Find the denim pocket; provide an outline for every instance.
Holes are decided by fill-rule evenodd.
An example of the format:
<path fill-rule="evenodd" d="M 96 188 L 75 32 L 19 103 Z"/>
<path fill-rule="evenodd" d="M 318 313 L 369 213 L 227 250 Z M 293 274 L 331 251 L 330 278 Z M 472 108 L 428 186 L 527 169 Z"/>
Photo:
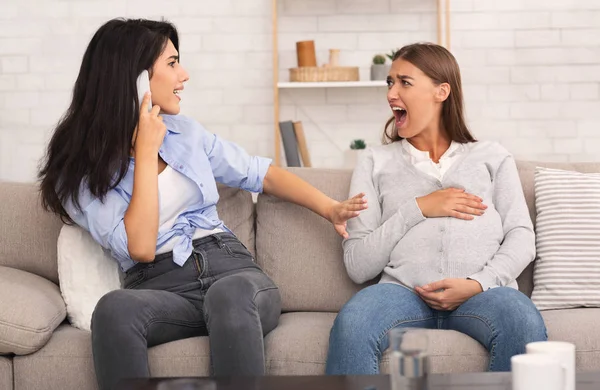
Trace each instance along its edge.
<path fill-rule="evenodd" d="M 241 258 L 249 258 L 253 259 L 253 257 L 249 250 L 239 241 L 235 241 L 230 241 L 222 243 L 224 247 L 231 256 Z"/>
<path fill-rule="evenodd" d="M 127 273 L 124 280 L 124 289 L 133 289 L 138 286 L 146 280 L 147 276 L 147 268 L 143 268 L 136 271 L 132 271 L 131 273 Z"/>

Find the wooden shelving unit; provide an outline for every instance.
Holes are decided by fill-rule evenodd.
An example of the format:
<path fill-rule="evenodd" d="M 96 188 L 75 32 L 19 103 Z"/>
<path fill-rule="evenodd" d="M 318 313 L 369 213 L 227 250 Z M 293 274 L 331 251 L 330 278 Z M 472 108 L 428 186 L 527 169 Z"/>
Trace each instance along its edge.
<path fill-rule="evenodd" d="M 279 89 L 309 88 L 331 88 L 382 87 L 386 85 L 384 81 L 367 81 L 345 82 L 279 82 L 279 61 L 278 38 L 278 0 L 272 0 L 272 28 L 273 36 L 272 40 L 273 54 L 273 85 L 274 107 L 274 159 L 273 163 L 278 166 L 281 161 L 281 139 L 279 131 L 279 123 L 280 119 L 279 112 L 280 107 L 279 100 Z M 437 38 L 438 44 L 443 45 L 450 50 L 450 0 L 435 0 L 437 3 Z"/>

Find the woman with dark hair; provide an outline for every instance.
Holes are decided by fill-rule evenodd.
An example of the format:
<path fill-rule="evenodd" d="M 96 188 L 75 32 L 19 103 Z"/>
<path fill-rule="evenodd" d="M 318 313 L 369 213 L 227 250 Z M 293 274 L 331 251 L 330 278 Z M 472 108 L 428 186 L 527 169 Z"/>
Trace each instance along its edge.
<path fill-rule="evenodd" d="M 351 191 L 365 192 L 370 207 L 348 223 L 348 238 L 344 240 L 344 262 L 349 276 L 358 284 L 382 275 L 378 283 L 363 289 L 347 302 L 338 315 L 331 331 L 326 372 L 330 374 L 374 374 L 379 372 L 379 363 L 389 344 L 387 333 L 397 326 L 457 330 L 479 341 L 490 352 L 489 371 L 510 371 L 510 357 L 524 352 L 526 343 L 548 339 L 542 316 L 527 296 L 518 291 L 516 278 L 535 257 L 535 237 L 514 159 L 502 146 L 491 142 L 476 142 L 464 121 L 460 71 L 455 58 L 443 47 L 432 44 L 414 44 L 402 48 L 395 54 L 389 76 L 387 98 L 394 117 L 386 125 L 384 145 L 370 149 L 357 165 L 352 178 Z"/>
<path fill-rule="evenodd" d="M 335 201 L 287 171 L 270 165 L 270 159 L 249 156 L 243 149 L 210 133 L 194 120 L 179 115 L 180 92 L 189 76 L 179 63 L 178 36 L 175 27 L 167 22 L 116 19 L 106 23 L 95 33 L 84 55 L 70 107 L 58 125 L 48 146 L 47 155 L 40 173 L 42 203 L 46 209 L 58 214 L 66 223 L 75 223 L 90 232 L 91 236 L 117 260 L 123 273 L 125 289 L 110 292 L 97 303 L 92 320 L 92 346 L 97 379 L 101 389 L 112 389 L 121 378 L 149 377 L 147 348 L 174 340 L 208 334 L 213 374 L 218 375 L 260 375 L 265 373 L 263 337 L 277 326 L 281 305 L 278 289 L 253 260 L 252 255 L 219 218 L 216 208 L 218 197 L 216 182 L 255 192 L 264 192 L 306 207 L 330 221 L 340 235 L 346 236 L 345 222 L 367 207 L 361 194 L 343 202 Z M 145 69 L 150 73 L 150 91 L 139 103 L 135 80 Z"/>

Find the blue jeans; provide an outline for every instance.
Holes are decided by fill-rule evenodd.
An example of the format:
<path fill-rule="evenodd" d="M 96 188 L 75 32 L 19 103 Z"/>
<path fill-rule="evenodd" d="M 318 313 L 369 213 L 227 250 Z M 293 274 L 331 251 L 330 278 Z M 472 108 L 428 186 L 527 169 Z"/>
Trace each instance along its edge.
<path fill-rule="evenodd" d="M 335 375 L 366 375 L 379 373 L 379 363 L 389 344 L 387 336 L 389 330 L 398 327 L 414 327 L 432 329 L 447 329 L 459 331 L 478 341 L 490 352 L 489 371 L 510 371 L 510 358 L 514 355 L 524 353 L 526 343 L 547 340 L 546 328 L 539 312 L 528 297 L 515 289 L 504 287 L 495 288 L 475 295 L 453 311 L 439 311 L 431 308 L 413 291 L 400 285 L 385 283 L 370 286 L 362 290 L 347 302 L 338 315 L 331 331 L 329 348 L 325 373 Z"/>

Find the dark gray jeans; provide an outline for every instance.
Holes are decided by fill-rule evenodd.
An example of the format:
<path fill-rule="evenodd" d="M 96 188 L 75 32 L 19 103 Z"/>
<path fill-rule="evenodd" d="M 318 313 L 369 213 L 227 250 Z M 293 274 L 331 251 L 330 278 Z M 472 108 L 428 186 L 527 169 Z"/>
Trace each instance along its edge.
<path fill-rule="evenodd" d="M 100 390 L 113 389 L 120 380 L 126 378 L 143 378 L 149 376 L 148 357 L 148 347 L 180 339 L 205 335 L 209 336 L 212 372 L 216 376 L 250 375 L 264 375 L 265 369 L 263 337 L 277 326 L 281 308 L 281 300 L 278 289 L 270 278 L 255 264 L 249 251 L 235 236 L 227 233 L 220 233 L 194 241 L 194 251 L 182 268 L 172 261 L 172 252 L 157 256 L 153 263 L 138 264 L 126 272 L 125 289 L 113 291 L 105 295 L 98 303 L 92 317 L 92 341 L 94 364 Z"/>

